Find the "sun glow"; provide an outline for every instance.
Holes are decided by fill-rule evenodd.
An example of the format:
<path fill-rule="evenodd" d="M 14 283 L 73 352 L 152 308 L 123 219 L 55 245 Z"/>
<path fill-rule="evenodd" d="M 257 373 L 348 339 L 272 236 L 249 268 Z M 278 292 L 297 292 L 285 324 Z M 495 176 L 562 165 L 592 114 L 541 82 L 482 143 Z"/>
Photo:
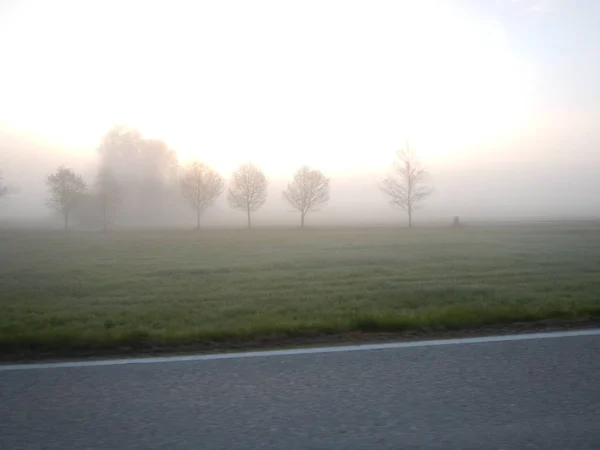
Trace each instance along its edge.
<path fill-rule="evenodd" d="M 499 23 L 470 21 L 436 2 L 355 3 L 351 2 L 228 2 L 128 2 L 118 3 L 61 1 L 52 3 L 34 2 L 35 8 L 15 6 L 9 13 L 9 26 L 0 30 L 0 47 L 5 65 L 20 69 L 0 74 L 0 122 L 13 124 L 82 151 L 91 151 L 111 125 L 127 122 L 149 137 L 163 138 L 185 160 L 200 158 L 226 173 L 244 161 L 253 161 L 272 174 L 287 174 L 301 164 L 314 165 L 333 175 L 378 170 L 388 165 L 395 149 L 409 139 L 428 163 L 447 162 L 462 151 L 517 130 L 534 108 L 531 75 L 514 55 Z M 63 12 L 67 10 L 79 20 L 65 21 Z M 137 32 L 131 33 L 132 21 Z"/>

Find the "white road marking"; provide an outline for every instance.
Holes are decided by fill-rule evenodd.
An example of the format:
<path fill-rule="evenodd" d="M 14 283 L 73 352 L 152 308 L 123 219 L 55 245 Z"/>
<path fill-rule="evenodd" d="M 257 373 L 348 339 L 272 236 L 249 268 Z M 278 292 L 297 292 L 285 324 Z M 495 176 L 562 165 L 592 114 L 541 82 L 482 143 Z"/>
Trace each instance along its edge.
<path fill-rule="evenodd" d="M 182 356 L 152 357 L 129 358 L 92 361 L 80 361 L 53 363 L 39 363 L 0 365 L 0 372 L 23 370 L 34 370 L 68 368 L 129 365 L 134 364 L 152 364 L 217 360 L 300 355 L 349 352 L 358 351 L 381 350 L 427 347 L 461 345 L 500 342 L 590 336 L 600 336 L 600 329 L 592 329 L 588 330 L 581 330 L 558 332 L 538 333 L 454 339 L 432 340 L 380 344 L 370 344 L 347 346 L 342 346 L 265 351 L 239 352 Z"/>

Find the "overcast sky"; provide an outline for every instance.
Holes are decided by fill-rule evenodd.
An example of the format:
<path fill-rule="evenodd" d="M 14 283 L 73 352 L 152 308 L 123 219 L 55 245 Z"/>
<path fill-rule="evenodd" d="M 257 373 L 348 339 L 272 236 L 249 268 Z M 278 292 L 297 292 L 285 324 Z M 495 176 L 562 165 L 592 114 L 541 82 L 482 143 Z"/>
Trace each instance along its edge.
<path fill-rule="evenodd" d="M 287 177 L 299 164 L 311 164 L 334 176 L 370 175 L 387 170 L 396 149 L 409 139 L 436 177 L 442 203 L 456 198 L 462 187 L 447 180 L 511 177 L 511 171 L 522 168 L 515 178 L 556 191 L 571 182 L 556 175 L 563 172 L 592 199 L 600 161 L 600 1 L 592 0 L 284 1 L 0 0 L 0 132 L 30 136 L 81 156 L 92 155 L 102 135 L 115 124 L 128 123 L 148 136 L 162 138 L 185 159 L 201 158 L 226 174 L 246 159 L 259 164 L 272 176 Z"/>

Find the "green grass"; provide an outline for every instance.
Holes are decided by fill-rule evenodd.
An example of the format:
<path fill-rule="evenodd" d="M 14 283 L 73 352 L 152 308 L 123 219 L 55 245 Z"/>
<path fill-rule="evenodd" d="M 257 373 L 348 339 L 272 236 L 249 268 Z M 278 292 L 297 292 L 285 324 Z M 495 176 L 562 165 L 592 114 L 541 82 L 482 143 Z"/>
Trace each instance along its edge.
<path fill-rule="evenodd" d="M 0 352 L 60 351 L 200 343 L 210 341 L 237 341 L 355 331 L 445 330 L 550 318 L 564 319 L 600 316 L 600 228 L 596 223 L 457 228 L 453 229 L 322 229 L 318 230 L 258 229 L 249 231 L 211 230 L 201 232 L 171 231 L 97 233 L 71 232 L 0 231 Z"/>

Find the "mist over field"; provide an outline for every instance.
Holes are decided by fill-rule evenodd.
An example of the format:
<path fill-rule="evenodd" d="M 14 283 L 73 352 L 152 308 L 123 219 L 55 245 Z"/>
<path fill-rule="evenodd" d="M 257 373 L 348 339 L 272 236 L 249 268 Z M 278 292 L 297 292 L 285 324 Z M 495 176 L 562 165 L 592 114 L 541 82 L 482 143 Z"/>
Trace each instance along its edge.
<path fill-rule="evenodd" d="M 170 8 L 166 3 L 125 2 L 116 16 L 110 4 L 87 9 L 72 0 L 56 3 L 3 1 L 0 5 L 0 55 L 6 69 L 0 76 L 0 171 L 11 192 L 0 199 L 0 223 L 60 227 L 60 219 L 48 206 L 47 176 L 63 165 L 82 175 L 90 191 L 101 164 L 98 148 L 104 135 L 121 123 L 140 131 L 145 138 L 163 141 L 183 166 L 195 159 L 209 165 L 224 177 L 225 190 L 203 214 L 204 227 L 244 227 L 245 215 L 230 208 L 225 197 L 234 170 L 247 161 L 262 169 L 269 181 L 267 202 L 253 214 L 255 226 L 294 225 L 299 221 L 281 195 L 297 169 L 306 164 L 330 178 L 330 202 L 307 216 L 307 225 L 404 225 L 406 215 L 380 190 L 384 178 L 392 173 L 393 154 L 408 142 L 429 174 L 428 183 L 435 190 L 414 213 L 415 224 L 449 224 L 455 215 L 465 222 L 512 220 L 587 219 L 600 218 L 600 87 L 599 4 L 594 1 L 530 0 L 486 2 L 459 0 L 444 2 L 381 2 L 376 8 L 357 2 L 285 7 L 274 2 L 238 3 L 233 10 L 205 3 Z M 183 197 L 177 179 L 168 186 L 168 199 L 124 204 L 114 220 L 114 227 L 194 227 L 196 214 Z M 138 38 L 129 33 L 129 21 L 141 6 L 147 20 L 135 23 Z M 164 23 L 165 33 L 155 33 L 151 23 Z M 61 11 L 69 10 L 76 20 L 64 21 Z M 112 25 L 110 36 L 103 32 L 106 22 Z"/>
<path fill-rule="evenodd" d="M 600 252 L 600 0 L 0 0 L 0 448 L 334 448 L 599 448 Z"/>
<path fill-rule="evenodd" d="M 465 222 L 531 220 L 600 219 L 600 153 L 594 150 L 600 147 L 597 141 L 580 139 L 576 146 L 575 132 L 516 142 L 506 143 L 506 151 L 493 153 L 475 152 L 444 162 L 425 161 L 435 191 L 416 213 L 416 222 L 424 224 L 449 224 L 456 214 Z M 16 190 L 0 202 L 0 223 L 53 227 L 60 227 L 60 218 L 45 206 L 48 193 L 45 178 L 61 164 L 74 169 L 92 183 L 96 173 L 99 159 L 94 148 L 84 152 L 73 152 L 35 142 L 29 138 L 2 132 L 0 139 L 4 179 Z M 331 175 L 331 200 L 321 210 L 310 215 L 307 225 L 405 225 L 404 211 L 390 205 L 380 188 L 381 182 L 391 170 L 395 149 L 389 149 L 389 170 Z M 146 215 L 137 220 L 135 209 L 128 211 L 126 221 L 115 220 L 115 227 L 194 227 L 194 213 L 180 194 L 178 184 L 173 182 L 170 202 L 166 205 L 156 202 L 150 220 Z M 282 198 L 282 192 L 291 178 L 290 174 L 269 174 L 268 201 L 255 215 L 255 226 L 296 226 L 299 220 Z M 245 227 L 244 214 L 231 209 L 223 194 L 205 214 L 204 224 L 208 227 Z M 230 180 L 231 173 L 222 173 L 226 180 Z"/>
<path fill-rule="evenodd" d="M 596 323 L 600 315 L 600 83 L 600 2 L 556 0 L 353 1 L 109 2 L 0 0 L 0 259 L 0 357 L 170 351 L 183 348 L 198 351 L 296 343 L 312 339 L 368 338 L 368 333 L 436 333 L 523 324 L 533 327 Z"/>

